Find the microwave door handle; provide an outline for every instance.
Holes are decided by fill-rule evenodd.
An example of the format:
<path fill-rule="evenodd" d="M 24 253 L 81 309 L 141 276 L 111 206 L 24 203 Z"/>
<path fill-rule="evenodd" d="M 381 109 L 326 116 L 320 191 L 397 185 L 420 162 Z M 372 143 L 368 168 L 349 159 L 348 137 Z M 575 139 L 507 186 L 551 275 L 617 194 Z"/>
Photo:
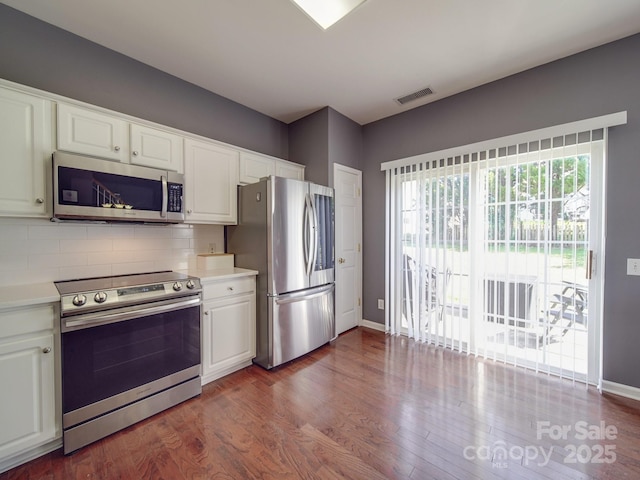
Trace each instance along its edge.
<path fill-rule="evenodd" d="M 162 205 L 160 215 L 163 219 L 167 216 L 168 202 L 168 187 L 167 178 L 163 175 L 162 177 L 161 175 L 162 191 Z"/>

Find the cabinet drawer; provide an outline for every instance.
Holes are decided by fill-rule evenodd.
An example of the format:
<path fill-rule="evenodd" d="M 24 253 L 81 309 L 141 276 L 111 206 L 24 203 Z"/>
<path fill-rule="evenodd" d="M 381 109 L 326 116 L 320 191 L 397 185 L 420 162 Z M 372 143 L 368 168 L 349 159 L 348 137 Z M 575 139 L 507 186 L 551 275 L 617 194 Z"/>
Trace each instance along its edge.
<path fill-rule="evenodd" d="M 0 338 L 24 334 L 46 330 L 52 330 L 54 327 L 54 309 L 52 305 L 42 305 L 42 306 L 0 310 Z"/>
<path fill-rule="evenodd" d="M 203 286 L 203 298 L 206 299 L 218 298 L 222 297 L 247 293 L 255 291 L 255 281 L 254 277 L 242 277 L 238 278 L 235 278 L 204 283 Z"/>

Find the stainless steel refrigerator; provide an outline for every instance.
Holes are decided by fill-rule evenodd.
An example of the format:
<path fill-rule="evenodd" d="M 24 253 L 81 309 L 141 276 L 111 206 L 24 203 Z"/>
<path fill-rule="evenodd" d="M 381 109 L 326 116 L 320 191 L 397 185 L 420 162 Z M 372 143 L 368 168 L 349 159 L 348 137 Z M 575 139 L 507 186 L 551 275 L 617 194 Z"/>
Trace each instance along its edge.
<path fill-rule="evenodd" d="M 227 250 L 235 255 L 235 266 L 257 270 L 257 352 L 254 362 L 267 369 L 274 367 L 303 355 L 329 342 L 335 335 L 334 292 L 334 202 L 333 189 L 307 182 L 270 176 L 254 184 L 238 187 L 238 225 L 227 227 Z"/>

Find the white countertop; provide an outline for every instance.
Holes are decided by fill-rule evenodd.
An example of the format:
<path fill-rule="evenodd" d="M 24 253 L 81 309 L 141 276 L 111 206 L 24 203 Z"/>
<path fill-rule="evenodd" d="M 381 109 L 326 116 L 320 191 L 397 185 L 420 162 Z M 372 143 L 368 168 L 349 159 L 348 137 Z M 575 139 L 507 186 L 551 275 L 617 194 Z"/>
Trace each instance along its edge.
<path fill-rule="evenodd" d="M 55 286 L 51 281 L 45 283 L 41 283 L 22 285 L 0 287 L 0 309 L 4 309 L 20 307 L 40 304 L 51 303 L 60 301 L 59 293 Z"/>
<path fill-rule="evenodd" d="M 40 283 L 10 286 L 0 286 L 0 309 L 7 309 L 42 304 L 60 302 L 60 297 L 58 291 L 52 281 L 51 282 Z M 234 268 L 217 269 L 213 270 L 193 269 L 183 270 L 182 272 L 199 278 L 204 282 L 246 276 L 254 276 L 259 273 L 254 270 L 232 267 Z"/>
<path fill-rule="evenodd" d="M 230 278 L 248 276 L 254 276 L 258 274 L 258 271 L 235 267 L 230 268 L 216 269 L 207 270 L 195 268 L 184 270 L 182 272 L 199 278 L 204 282 L 208 281 L 221 280 L 226 278 Z"/>

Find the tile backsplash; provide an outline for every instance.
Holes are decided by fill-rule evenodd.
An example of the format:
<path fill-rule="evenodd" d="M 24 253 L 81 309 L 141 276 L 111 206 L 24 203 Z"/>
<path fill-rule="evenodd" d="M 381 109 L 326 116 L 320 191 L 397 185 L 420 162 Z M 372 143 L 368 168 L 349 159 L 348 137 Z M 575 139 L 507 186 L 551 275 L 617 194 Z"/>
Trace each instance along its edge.
<path fill-rule="evenodd" d="M 0 286 L 34 283 L 69 279 L 164 270 L 180 270 L 195 265 L 197 253 L 208 253 L 210 246 L 215 245 L 217 252 L 224 252 L 224 227 L 216 225 L 143 225 L 76 223 L 55 223 L 45 219 L 22 219 L 0 218 Z"/>

